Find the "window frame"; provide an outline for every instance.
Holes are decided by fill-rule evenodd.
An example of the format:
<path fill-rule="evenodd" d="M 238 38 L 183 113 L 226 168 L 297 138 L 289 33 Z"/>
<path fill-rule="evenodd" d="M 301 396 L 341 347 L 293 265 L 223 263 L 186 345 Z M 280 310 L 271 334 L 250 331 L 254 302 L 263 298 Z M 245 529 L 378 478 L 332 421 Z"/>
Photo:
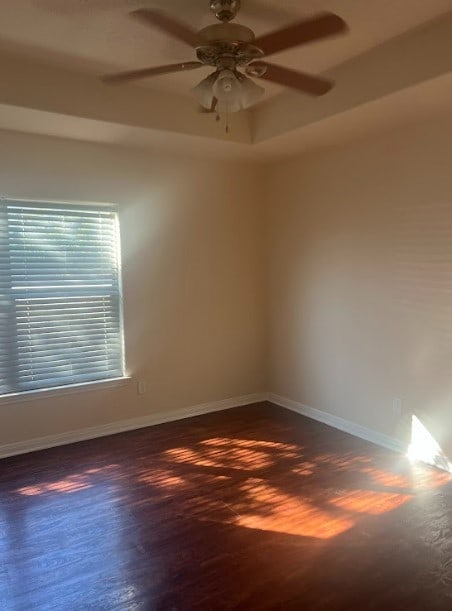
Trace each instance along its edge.
<path fill-rule="evenodd" d="M 34 389 L 17 391 L 8 393 L 0 394 L 0 406 L 25 401 L 29 401 L 75 394 L 88 391 L 98 392 L 105 389 L 121 386 L 132 378 L 126 370 L 126 355 L 124 321 L 124 305 L 122 271 L 122 260 L 120 214 L 120 207 L 118 203 L 59 199 L 46 199 L 24 198 L 5 196 L 0 196 L 0 204 L 31 204 L 53 206 L 70 206 L 105 209 L 109 210 L 115 214 L 116 247 L 117 269 L 117 288 L 119 303 L 118 311 L 119 319 L 119 342 L 121 353 L 121 364 L 122 372 L 121 376 L 112 377 Z"/>

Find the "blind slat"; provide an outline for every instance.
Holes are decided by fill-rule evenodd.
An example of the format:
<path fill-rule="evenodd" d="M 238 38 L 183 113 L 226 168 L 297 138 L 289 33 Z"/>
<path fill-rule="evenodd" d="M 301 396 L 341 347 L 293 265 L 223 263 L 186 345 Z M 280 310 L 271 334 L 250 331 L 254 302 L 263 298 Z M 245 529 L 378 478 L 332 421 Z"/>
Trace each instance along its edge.
<path fill-rule="evenodd" d="M 82 362 L 87 362 L 93 359 L 101 361 L 106 359 L 113 360 L 117 357 L 117 346 L 113 345 L 106 351 L 104 345 L 97 349 L 95 346 L 86 346 L 79 349 L 79 357 Z M 24 351 L 21 356 L 15 358 L 16 367 L 28 367 L 31 361 L 34 368 L 38 369 L 42 366 L 47 366 L 49 360 L 47 355 L 41 353 L 37 354 L 30 351 Z M 54 356 L 53 362 L 59 364 L 70 362 L 71 351 L 70 350 L 50 351 Z M 0 364 L 10 360 L 8 356 L 0 354 Z"/>

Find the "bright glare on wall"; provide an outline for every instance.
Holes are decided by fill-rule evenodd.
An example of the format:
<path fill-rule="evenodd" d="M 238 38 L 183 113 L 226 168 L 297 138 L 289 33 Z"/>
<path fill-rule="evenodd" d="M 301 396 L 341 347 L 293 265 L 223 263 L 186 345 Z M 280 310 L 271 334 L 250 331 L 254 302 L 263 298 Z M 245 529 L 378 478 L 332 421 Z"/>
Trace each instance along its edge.
<path fill-rule="evenodd" d="M 411 440 L 407 455 L 412 460 L 418 460 L 436 466 L 449 472 L 452 472 L 452 466 L 442 450 L 439 444 L 419 419 L 413 414 L 411 428 Z"/>

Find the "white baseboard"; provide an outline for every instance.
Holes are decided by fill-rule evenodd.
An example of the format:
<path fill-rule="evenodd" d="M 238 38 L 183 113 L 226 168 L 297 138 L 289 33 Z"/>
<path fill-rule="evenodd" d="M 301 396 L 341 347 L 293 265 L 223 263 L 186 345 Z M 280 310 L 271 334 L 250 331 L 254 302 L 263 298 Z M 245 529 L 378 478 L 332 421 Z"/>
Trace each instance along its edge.
<path fill-rule="evenodd" d="M 408 450 L 408 445 L 399 440 L 329 413 L 308 406 L 288 398 L 272 393 L 256 393 L 247 395 L 206 403 L 167 412 L 157 412 L 145 416 L 67 432 L 0 446 L 0 459 L 13 456 L 115 434 L 201 415 L 267 401 L 365 440 L 392 451 L 406 455 Z M 452 465 L 450 463 L 448 471 L 452 473 Z"/>
<path fill-rule="evenodd" d="M 272 393 L 268 393 L 268 401 L 275 404 L 317 421 L 321 422 L 335 428 L 395 452 L 406 454 L 409 447 L 401 441 L 357 424 L 326 412 L 310 407 L 296 401 Z"/>
<path fill-rule="evenodd" d="M 248 395 L 212 402 L 166 412 L 158 412 L 142 417 L 124 420 L 103 425 L 86 428 L 9 444 L 0 446 L 0 458 L 8 457 L 91 439 L 133 430 L 173 421 L 247 405 L 267 400 L 267 393 L 257 393 Z"/>

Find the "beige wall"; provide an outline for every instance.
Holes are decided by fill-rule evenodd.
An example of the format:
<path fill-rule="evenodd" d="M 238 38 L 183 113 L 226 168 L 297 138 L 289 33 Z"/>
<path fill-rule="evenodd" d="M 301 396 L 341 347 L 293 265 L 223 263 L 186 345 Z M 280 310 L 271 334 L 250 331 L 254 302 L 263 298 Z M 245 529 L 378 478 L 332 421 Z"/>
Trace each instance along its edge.
<path fill-rule="evenodd" d="M 452 211 L 452 119 L 403 130 L 265 167 L 154 155 L 68 141 L 0 132 L 0 190 L 5 196 L 119 202 L 121 219 L 127 367 L 134 380 L 119 387 L 14 403 L 0 403 L 0 445 L 266 390 L 403 440 L 409 440 L 411 412 L 416 414 L 452 456 Z M 393 411 L 393 398 L 402 398 L 404 413 L 400 419 Z M 149 392 L 138 397 L 136 380 L 146 380 Z"/>
<path fill-rule="evenodd" d="M 126 355 L 128 371 L 135 379 L 121 387 L 9 404 L 0 403 L 0 444 L 48 435 L 257 392 L 264 390 L 262 359 L 263 352 L 262 265 L 260 214 L 256 192 L 258 181 L 253 167 L 148 154 L 55 139 L 0 132 L 0 194 L 5 196 L 119 203 L 122 241 Z M 144 396 L 137 396 L 136 378 L 147 381 L 148 391 Z"/>
<path fill-rule="evenodd" d="M 268 374 L 270 391 L 403 440 L 409 437 L 409 413 L 415 413 L 451 456 L 452 448 L 452 119 L 401 131 L 327 151 L 313 153 L 271 168 L 267 174 L 267 213 L 269 280 Z M 402 398 L 405 415 L 399 419 L 392 410 L 393 398 Z"/>

